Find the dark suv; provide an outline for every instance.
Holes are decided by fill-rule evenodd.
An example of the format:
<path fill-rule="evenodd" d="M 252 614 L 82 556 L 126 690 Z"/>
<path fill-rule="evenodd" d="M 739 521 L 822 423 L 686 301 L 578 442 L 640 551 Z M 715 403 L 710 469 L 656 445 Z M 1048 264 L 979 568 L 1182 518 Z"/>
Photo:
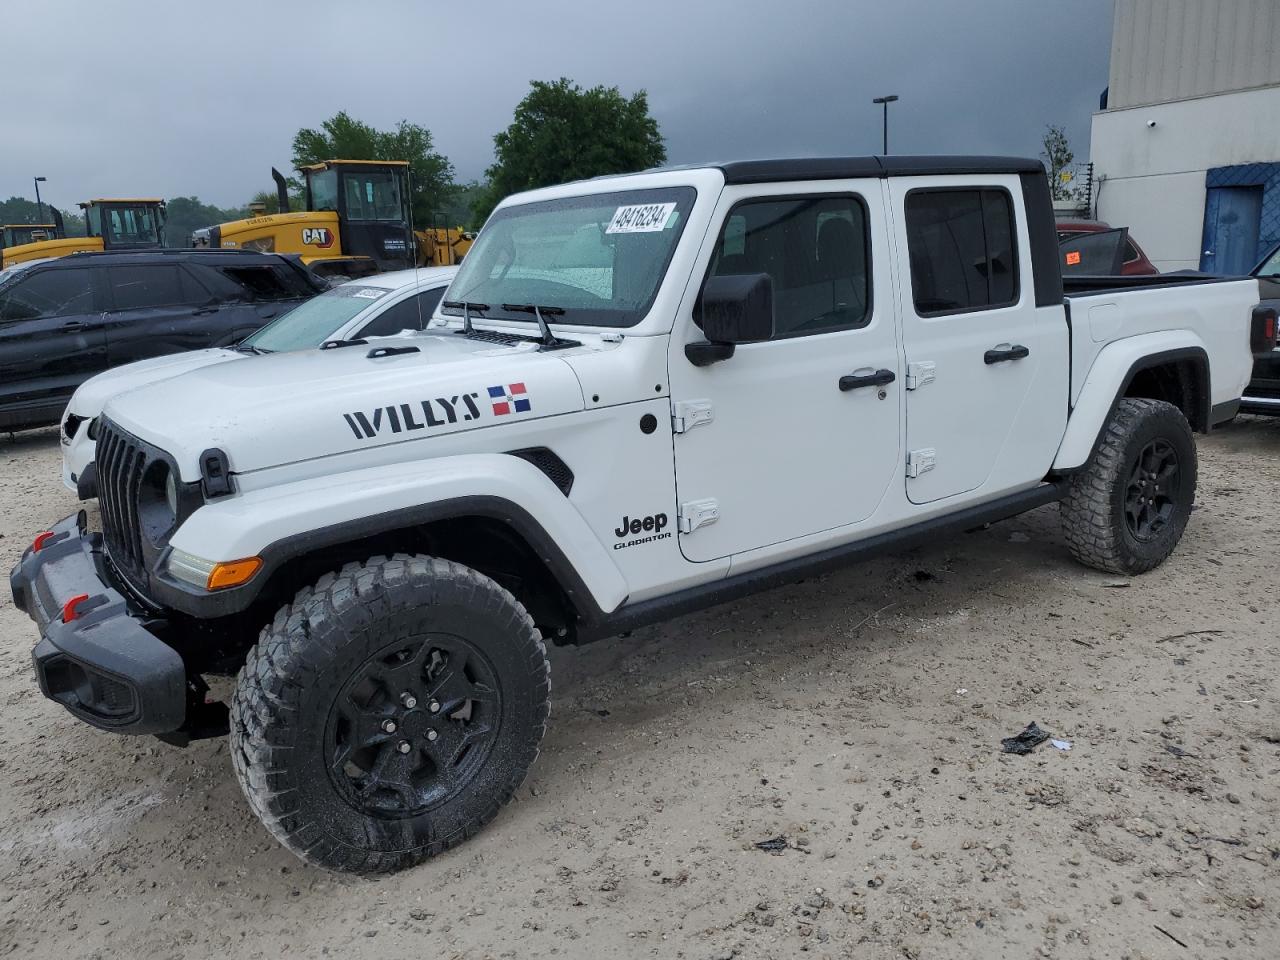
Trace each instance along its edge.
<path fill-rule="evenodd" d="M 234 343 L 294 306 L 328 288 L 296 258 L 254 252 L 183 249 L 125 253 L 81 253 L 0 272 L 0 429 L 15 430 L 57 423 L 69 398 L 82 381 L 110 367 L 164 354 Z"/>

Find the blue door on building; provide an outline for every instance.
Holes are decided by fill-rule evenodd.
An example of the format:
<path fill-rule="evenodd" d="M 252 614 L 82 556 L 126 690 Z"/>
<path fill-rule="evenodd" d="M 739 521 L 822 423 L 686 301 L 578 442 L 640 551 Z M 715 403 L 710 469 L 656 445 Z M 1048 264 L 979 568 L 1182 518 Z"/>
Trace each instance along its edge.
<path fill-rule="evenodd" d="M 1207 191 L 1200 267 L 1203 271 L 1231 275 L 1245 275 L 1252 269 L 1258 258 L 1264 189 L 1262 185 L 1210 187 Z"/>

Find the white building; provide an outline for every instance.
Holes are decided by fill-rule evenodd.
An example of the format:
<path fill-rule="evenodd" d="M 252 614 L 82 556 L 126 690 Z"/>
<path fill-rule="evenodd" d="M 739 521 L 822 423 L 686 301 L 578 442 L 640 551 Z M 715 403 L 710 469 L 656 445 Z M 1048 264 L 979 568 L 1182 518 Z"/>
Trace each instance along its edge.
<path fill-rule="evenodd" d="M 1246 273 L 1269 247 L 1280 240 L 1280 0 L 1116 0 L 1109 83 L 1102 108 L 1092 119 L 1091 158 L 1094 164 L 1097 217 L 1127 228 L 1160 270 L 1197 269 L 1227 273 Z"/>

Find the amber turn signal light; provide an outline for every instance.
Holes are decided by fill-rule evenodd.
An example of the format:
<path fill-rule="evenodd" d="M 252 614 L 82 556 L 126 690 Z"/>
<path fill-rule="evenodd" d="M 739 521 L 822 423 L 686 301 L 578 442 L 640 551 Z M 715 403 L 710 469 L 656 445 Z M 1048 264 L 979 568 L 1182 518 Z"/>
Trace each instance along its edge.
<path fill-rule="evenodd" d="M 208 575 L 207 589 L 211 591 L 242 585 L 251 579 L 262 566 L 262 560 L 258 556 L 235 561 L 216 563 Z"/>

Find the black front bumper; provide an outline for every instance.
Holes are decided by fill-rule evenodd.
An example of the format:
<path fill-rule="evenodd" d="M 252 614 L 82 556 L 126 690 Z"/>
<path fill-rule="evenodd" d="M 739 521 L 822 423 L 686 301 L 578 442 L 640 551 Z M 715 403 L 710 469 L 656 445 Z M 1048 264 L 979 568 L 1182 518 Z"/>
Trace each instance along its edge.
<path fill-rule="evenodd" d="M 187 681 L 185 665 L 179 653 L 148 629 L 155 621 L 132 611 L 125 597 L 112 584 L 102 549 L 102 536 L 86 532 L 84 512 L 59 522 L 38 552 L 29 546 L 9 576 L 15 605 L 35 621 L 42 635 L 32 654 L 40 690 L 80 719 L 100 729 L 126 734 L 165 734 L 182 728 L 187 713 Z M 68 622 L 62 620 L 65 602 L 83 594 L 89 598 L 79 605 L 80 615 Z"/>

